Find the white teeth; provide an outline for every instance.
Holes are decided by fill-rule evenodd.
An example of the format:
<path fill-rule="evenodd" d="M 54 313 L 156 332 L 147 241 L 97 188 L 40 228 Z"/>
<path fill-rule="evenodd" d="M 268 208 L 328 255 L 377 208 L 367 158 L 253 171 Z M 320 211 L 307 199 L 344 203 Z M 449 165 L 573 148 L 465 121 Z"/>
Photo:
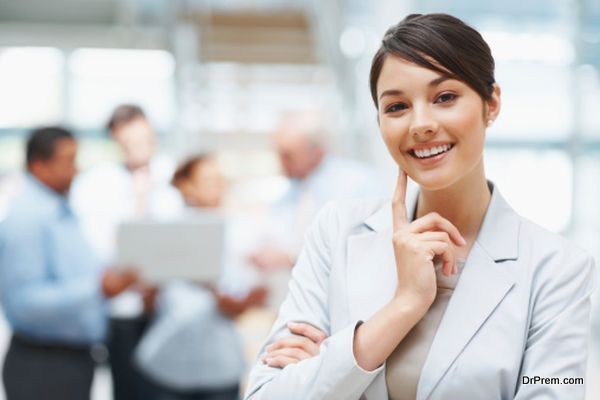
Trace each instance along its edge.
<path fill-rule="evenodd" d="M 453 145 L 447 144 L 443 145 L 437 146 L 427 149 L 415 149 L 414 151 L 415 155 L 419 158 L 424 158 L 439 154 L 449 150 L 452 146 Z"/>

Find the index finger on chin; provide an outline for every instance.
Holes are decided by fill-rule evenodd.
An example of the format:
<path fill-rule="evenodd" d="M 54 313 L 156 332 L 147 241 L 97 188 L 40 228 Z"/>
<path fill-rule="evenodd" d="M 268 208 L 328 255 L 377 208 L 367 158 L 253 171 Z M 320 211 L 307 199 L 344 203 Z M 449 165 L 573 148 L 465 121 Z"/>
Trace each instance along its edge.
<path fill-rule="evenodd" d="M 406 198 L 407 176 L 405 171 L 400 168 L 396 186 L 392 200 L 392 207 L 393 225 L 394 231 L 400 230 L 400 228 L 408 223 L 407 211 L 406 206 Z"/>

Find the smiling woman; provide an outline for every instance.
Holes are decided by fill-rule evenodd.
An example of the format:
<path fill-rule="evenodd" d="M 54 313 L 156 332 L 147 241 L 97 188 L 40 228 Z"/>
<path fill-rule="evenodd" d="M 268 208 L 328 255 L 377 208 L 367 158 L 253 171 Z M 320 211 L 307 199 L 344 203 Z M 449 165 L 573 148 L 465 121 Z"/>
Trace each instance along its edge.
<path fill-rule="evenodd" d="M 584 385 L 525 384 L 523 377 L 538 376 L 563 378 L 584 376 L 591 294 L 594 284 L 593 259 L 575 246 L 519 216 L 502 197 L 497 187 L 486 179 L 483 156 L 486 128 L 500 115 L 501 91 L 494 78 L 494 62 L 489 48 L 478 32 L 453 16 L 442 14 L 410 15 L 388 30 L 373 61 L 370 81 L 382 137 L 399 170 L 394 199 L 348 201 L 326 207 L 307 236 L 304 249 L 295 266 L 288 296 L 250 377 L 246 399 L 294 398 L 303 399 L 481 399 L 584 398 Z M 417 199 L 406 199 L 407 176 L 421 187 Z"/>
<path fill-rule="evenodd" d="M 392 54 L 387 56 L 377 82 L 377 90 L 380 94 L 378 114 L 382 136 L 392 156 L 398 165 L 412 177 L 424 188 L 434 190 L 450 187 L 466 175 L 475 174 L 473 178 L 478 180 L 481 185 L 485 186 L 482 158 L 486 125 L 495 119 L 500 109 L 500 90 L 498 85 L 494 84 L 489 99 L 483 98 L 465 82 L 444 76 L 439 72 L 419 66 Z"/>

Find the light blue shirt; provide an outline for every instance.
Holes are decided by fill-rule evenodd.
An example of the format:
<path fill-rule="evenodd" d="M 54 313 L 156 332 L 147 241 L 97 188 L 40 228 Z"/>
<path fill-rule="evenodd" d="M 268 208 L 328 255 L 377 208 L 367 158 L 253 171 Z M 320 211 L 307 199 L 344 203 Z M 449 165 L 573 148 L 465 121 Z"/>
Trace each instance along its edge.
<path fill-rule="evenodd" d="M 310 175 L 303 179 L 290 179 L 288 189 L 281 199 L 274 203 L 270 211 L 270 233 L 269 242 L 275 246 L 286 250 L 295 258 L 299 253 L 304 241 L 304 234 L 319 210 L 327 203 L 331 201 L 355 198 L 376 197 L 387 197 L 393 192 L 386 187 L 385 181 L 379 172 L 367 165 L 355 160 L 335 156 L 327 155 Z"/>
<path fill-rule="evenodd" d="M 14 331 L 30 338 L 46 342 L 70 344 L 89 344 L 103 340 L 106 329 L 106 308 L 100 285 L 102 270 L 101 265 L 84 238 L 66 197 L 60 195 L 47 187 L 28 173 L 22 191 L 16 199 L 5 220 L 0 223 L 0 298 L 7 320 Z"/>

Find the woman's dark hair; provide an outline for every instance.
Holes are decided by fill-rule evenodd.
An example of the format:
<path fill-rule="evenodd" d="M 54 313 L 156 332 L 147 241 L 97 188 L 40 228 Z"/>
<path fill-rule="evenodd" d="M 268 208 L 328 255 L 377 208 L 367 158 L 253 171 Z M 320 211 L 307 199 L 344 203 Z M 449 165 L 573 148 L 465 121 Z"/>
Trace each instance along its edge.
<path fill-rule="evenodd" d="M 31 132 L 26 144 L 26 162 L 28 166 L 35 161 L 41 160 L 45 161 L 51 159 L 54 155 L 56 147 L 56 142 L 62 139 L 75 140 L 74 136 L 71 132 L 64 128 L 55 126 L 37 128 Z"/>
<path fill-rule="evenodd" d="M 196 166 L 210 159 L 210 155 L 206 154 L 199 154 L 189 158 L 184 162 L 177 168 L 171 181 L 172 185 L 177 187 L 180 183 L 190 178 Z"/>
<path fill-rule="evenodd" d="M 395 25 L 388 29 L 384 36 L 380 47 L 373 58 L 370 74 L 370 88 L 374 104 L 378 109 L 377 84 L 385 59 L 390 54 L 465 83 L 478 93 L 482 99 L 488 100 L 493 92 L 495 63 L 489 47 L 482 37 L 480 33 L 457 18 L 446 14 L 411 14 Z"/>

